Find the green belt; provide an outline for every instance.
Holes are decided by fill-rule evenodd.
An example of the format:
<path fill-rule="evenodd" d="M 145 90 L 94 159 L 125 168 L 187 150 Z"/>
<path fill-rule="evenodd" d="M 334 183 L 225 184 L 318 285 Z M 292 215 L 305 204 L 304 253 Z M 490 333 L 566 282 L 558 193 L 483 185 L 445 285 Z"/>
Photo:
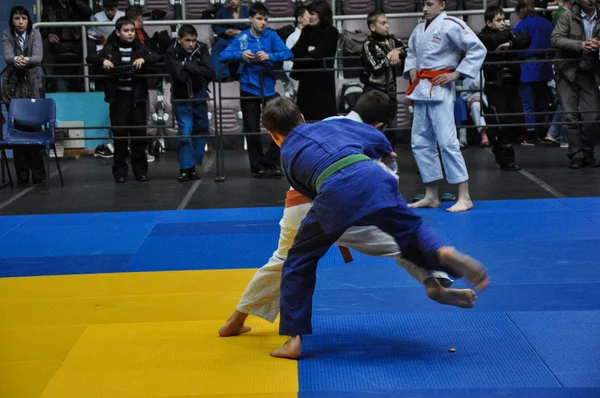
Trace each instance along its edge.
<path fill-rule="evenodd" d="M 335 173 L 353 164 L 358 162 L 372 159 L 363 154 L 355 154 L 343 158 L 335 162 L 323 171 L 319 176 L 316 181 L 316 186 L 317 192 L 319 191 L 321 186 L 325 181 L 328 178 Z"/>

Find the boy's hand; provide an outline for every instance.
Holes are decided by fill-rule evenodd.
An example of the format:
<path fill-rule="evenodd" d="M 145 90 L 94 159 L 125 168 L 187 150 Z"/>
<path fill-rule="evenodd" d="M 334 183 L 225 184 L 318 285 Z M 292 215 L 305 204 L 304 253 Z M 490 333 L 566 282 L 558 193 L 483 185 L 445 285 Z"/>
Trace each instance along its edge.
<path fill-rule="evenodd" d="M 267 61 L 269 60 L 269 56 L 266 52 L 262 51 L 259 51 L 256 55 L 256 60 L 260 61 L 261 62 Z"/>
<path fill-rule="evenodd" d="M 510 42 L 506 42 L 498 46 L 495 51 L 502 51 L 509 50 L 511 47 L 512 46 Z"/>
<path fill-rule="evenodd" d="M 394 163 L 397 158 L 397 154 L 394 152 L 389 153 L 386 157 L 382 158 L 382 162 L 388 166 Z"/>
<path fill-rule="evenodd" d="M 237 37 L 242 31 L 238 29 L 231 29 L 230 28 L 231 34 L 233 37 Z"/>
<path fill-rule="evenodd" d="M 417 75 L 417 70 L 415 69 L 411 69 L 409 72 L 411 81 L 414 81 Z"/>
<path fill-rule="evenodd" d="M 436 77 L 433 81 L 434 85 L 443 86 L 457 80 L 460 76 L 461 75 L 457 72 L 453 72 L 451 73 L 443 74 Z"/>
<path fill-rule="evenodd" d="M 114 64 L 110 61 L 109 60 L 105 60 L 104 59 L 103 64 L 104 69 L 109 70 L 113 68 L 114 68 Z"/>
<path fill-rule="evenodd" d="M 143 58 L 137 58 L 133 63 L 136 69 L 140 69 L 144 65 L 145 61 Z"/>
<path fill-rule="evenodd" d="M 244 51 L 242 58 L 243 61 L 248 62 L 254 61 L 257 56 L 253 53 L 249 51 Z"/>

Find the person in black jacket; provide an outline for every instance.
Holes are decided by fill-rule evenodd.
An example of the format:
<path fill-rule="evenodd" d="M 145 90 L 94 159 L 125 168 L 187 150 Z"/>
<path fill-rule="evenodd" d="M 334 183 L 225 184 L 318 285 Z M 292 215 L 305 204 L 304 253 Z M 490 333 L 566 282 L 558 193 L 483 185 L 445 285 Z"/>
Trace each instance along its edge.
<path fill-rule="evenodd" d="M 336 98 L 335 75 L 333 68 L 333 59 L 323 61 L 323 58 L 333 58 L 336 54 L 339 31 L 334 27 L 331 6 L 325 1 L 320 0 L 309 3 L 308 8 L 310 25 L 303 28 L 300 37 L 292 49 L 294 58 L 302 58 L 313 59 L 309 61 L 295 61 L 290 77 L 299 81 L 297 100 L 298 106 L 308 122 L 318 121 L 328 117 L 337 116 Z M 331 69 L 327 71 L 302 72 L 301 70 L 325 68 Z"/>
<path fill-rule="evenodd" d="M 105 101 L 109 103 L 111 126 L 121 126 L 125 128 L 113 128 L 113 137 L 138 137 L 147 135 L 144 129 L 137 126 L 146 126 L 148 90 L 147 77 L 135 77 L 135 73 L 145 73 L 148 65 L 152 65 L 158 61 L 158 56 L 152 53 L 137 39 L 134 21 L 128 20 L 126 16 L 118 19 L 115 25 L 116 36 L 111 39 L 99 53 L 88 56 L 87 62 L 94 65 L 101 66 L 107 71 L 108 76 L 105 85 Z M 147 157 L 145 152 L 146 140 L 142 139 L 131 139 L 131 160 L 133 173 L 137 180 L 144 182 L 148 181 L 147 173 L 148 169 Z M 127 155 L 127 139 L 116 139 L 114 145 L 115 149 L 114 156 L 113 175 L 117 183 L 125 183 L 128 174 Z M 135 128 L 124 127 L 129 125 Z"/>
<path fill-rule="evenodd" d="M 215 72 L 207 44 L 197 41 L 198 33 L 192 25 L 182 25 L 179 30 L 177 40 L 172 47 L 167 50 L 165 67 L 172 76 L 173 82 L 173 98 L 179 100 L 189 100 L 191 101 L 177 103 L 174 108 L 177 117 L 178 127 L 178 154 L 180 165 L 180 173 L 178 180 L 182 182 L 199 179 L 194 167 L 201 164 L 207 139 L 197 135 L 208 135 L 208 108 L 207 101 L 209 97 L 207 90 L 207 84 L 215 78 Z"/>
<path fill-rule="evenodd" d="M 519 94 L 520 64 L 503 64 L 497 63 L 490 65 L 484 65 L 485 90 L 491 110 L 496 113 L 523 113 L 522 102 Z M 501 51 L 526 49 L 529 45 L 532 38 L 526 33 L 514 33 L 505 27 L 505 15 L 502 8 L 497 6 L 489 6 L 485 12 L 486 26 L 478 36 L 488 51 L 486 62 L 501 62 L 518 60 L 518 52 L 503 53 Z M 497 136 L 493 148 L 496 161 L 502 170 L 518 171 L 522 168 L 516 163 L 513 143 L 524 131 L 524 127 L 497 127 Z M 522 124 L 525 120 L 524 116 L 497 116 L 494 121 L 495 124 Z"/>

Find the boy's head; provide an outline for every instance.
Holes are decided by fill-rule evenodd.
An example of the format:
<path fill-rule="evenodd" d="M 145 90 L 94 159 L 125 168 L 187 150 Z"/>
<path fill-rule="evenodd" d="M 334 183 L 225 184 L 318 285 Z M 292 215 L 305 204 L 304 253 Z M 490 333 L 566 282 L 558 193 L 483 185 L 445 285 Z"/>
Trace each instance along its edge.
<path fill-rule="evenodd" d="M 424 18 L 427 22 L 431 22 L 445 10 L 446 4 L 445 0 L 425 0 L 423 4 L 423 14 Z"/>
<path fill-rule="evenodd" d="M 309 24 L 309 14 L 306 7 L 304 6 L 299 6 L 295 8 L 294 13 L 294 25 L 300 29 Z"/>
<path fill-rule="evenodd" d="M 129 19 L 125 16 L 118 19 L 115 24 L 115 30 L 118 37 L 123 41 L 129 43 L 133 42 L 135 39 L 135 22 Z"/>
<path fill-rule="evenodd" d="M 118 0 L 103 0 L 103 9 L 105 14 L 108 19 L 112 21 L 116 14 L 118 10 Z"/>
<path fill-rule="evenodd" d="M 296 104 L 290 99 L 282 97 L 277 97 L 266 103 L 262 116 L 262 124 L 269 133 L 275 142 L 280 146 L 287 135 L 298 126 L 306 122 L 304 118 Z"/>
<path fill-rule="evenodd" d="M 143 14 L 142 9 L 138 6 L 131 6 L 126 10 L 126 14 L 125 17 L 130 20 L 134 21 L 136 30 L 137 29 L 142 29 L 143 27 Z"/>
<path fill-rule="evenodd" d="M 515 11 L 521 20 L 527 17 L 528 16 L 535 17 L 536 13 L 534 4 L 533 0 L 519 0 L 516 6 L 515 7 Z"/>
<path fill-rule="evenodd" d="M 484 14 L 486 24 L 488 28 L 494 31 L 501 31 L 505 29 L 505 15 L 502 7 L 498 6 L 489 6 L 485 11 L 485 16 Z"/>
<path fill-rule="evenodd" d="M 261 3 L 254 3 L 251 7 L 249 11 L 249 21 L 251 25 L 251 29 L 254 34 L 261 35 L 266 28 L 269 14 L 268 8 Z"/>
<path fill-rule="evenodd" d="M 389 26 L 386 15 L 382 12 L 375 11 L 371 13 L 367 16 L 367 22 L 369 30 L 373 33 L 383 36 L 387 36 L 389 32 Z"/>
<path fill-rule="evenodd" d="M 380 91 L 373 90 L 361 95 L 353 109 L 353 111 L 359 115 L 364 123 L 368 124 L 376 128 L 379 128 L 390 123 L 396 116 L 397 110 L 395 104 L 391 99 L 390 96 Z"/>
<path fill-rule="evenodd" d="M 198 33 L 196 29 L 192 25 L 186 24 L 181 26 L 178 32 L 178 36 L 177 41 L 182 48 L 187 52 L 190 53 L 194 50 L 196 46 Z"/>

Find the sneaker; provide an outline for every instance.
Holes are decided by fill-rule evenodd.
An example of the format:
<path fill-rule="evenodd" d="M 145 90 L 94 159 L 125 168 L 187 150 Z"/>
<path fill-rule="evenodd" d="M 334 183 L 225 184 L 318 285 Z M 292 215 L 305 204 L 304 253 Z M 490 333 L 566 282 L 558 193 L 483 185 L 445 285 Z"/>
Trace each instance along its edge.
<path fill-rule="evenodd" d="M 271 170 L 271 177 L 274 178 L 280 178 L 284 175 L 279 167 L 276 167 Z"/>
<path fill-rule="evenodd" d="M 150 163 L 155 161 L 155 157 L 151 155 L 147 152 L 146 151 L 147 162 Z"/>
<path fill-rule="evenodd" d="M 104 145 L 100 145 L 96 147 L 96 148 L 93 155 L 95 158 L 113 158 L 114 155 L 112 151 L 106 146 Z"/>
<path fill-rule="evenodd" d="M 255 178 L 260 179 L 270 178 L 268 177 L 270 176 L 269 174 L 265 169 L 259 169 L 255 174 Z"/>
<path fill-rule="evenodd" d="M 560 148 L 569 148 L 569 144 L 566 142 L 562 142 L 564 143 L 560 143 Z"/>
<path fill-rule="evenodd" d="M 181 172 L 179 177 L 177 178 L 179 182 L 186 182 L 190 181 L 190 177 L 187 172 Z"/>
<path fill-rule="evenodd" d="M 201 175 L 200 177 L 196 172 L 194 168 L 192 168 L 187 171 L 190 180 L 197 180 L 201 179 Z"/>

